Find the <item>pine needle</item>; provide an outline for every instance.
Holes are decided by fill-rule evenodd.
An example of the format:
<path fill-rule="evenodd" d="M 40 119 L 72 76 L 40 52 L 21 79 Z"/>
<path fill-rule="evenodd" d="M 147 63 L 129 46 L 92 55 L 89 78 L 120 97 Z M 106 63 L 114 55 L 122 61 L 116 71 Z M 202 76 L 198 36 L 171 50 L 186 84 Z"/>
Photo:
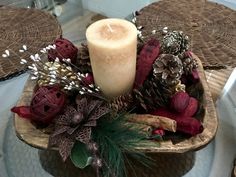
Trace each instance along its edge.
<path fill-rule="evenodd" d="M 145 135 L 141 134 L 139 130 L 135 130 L 129 125 L 124 122 L 126 118 L 124 113 L 118 115 L 115 119 L 111 120 L 103 119 L 98 122 L 98 126 L 94 129 L 93 133 L 93 137 L 94 141 L 98 143 L 100 152 L 100 157 L 102 157 L 104 162 L 102 172 L 102 176 L 107 177 L 122 177 L 127 176 L 126 169 L 126 165 L 129 165 L 132 170 L 133 167 L 132 163 L 128 160 L 128 157 L 132 157 L 134 159 L 147 167 L 149 167 L 151 163 L 151 159 L 143 153 L 135 151 L 138 145 L 144 138 L 145 140 Z"/>

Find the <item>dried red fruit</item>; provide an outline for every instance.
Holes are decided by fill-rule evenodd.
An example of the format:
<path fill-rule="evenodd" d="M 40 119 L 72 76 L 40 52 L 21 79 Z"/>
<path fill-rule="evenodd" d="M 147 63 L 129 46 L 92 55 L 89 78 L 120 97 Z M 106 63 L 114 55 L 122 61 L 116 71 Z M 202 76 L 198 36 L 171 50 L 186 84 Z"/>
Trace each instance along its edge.
<path fill-rule="evenodd" d="M 163 129 L 159 128 L 156 129 L 152 131 L 152 135 L 157 135 L 164 136 L 165 135 L 165 131 Z"/>
<path fill-rule="evenodd" d="M 30 107 L 30 111 L 32 115 L 32 120 L 33 120 L 39 123 L 47 124 L 51 123 L 54 118 L 62 109 L 64 105 L 65 101 L 65 97 L 66 97 L 64 93 L 60 91 L 59 87 L 57 86 L 42 86 L 44 87 L 39 87 L 37 91 L 34 94 L 31 103 Z"/>
<path fill-rule="evenodd" d="M 61 111 L 63 106 L 64 106 L 65 100 L 65 95 L 64 93 L 60 91 L 59 87 L 55 86 L 42 86 L 44 87 L 39 87 L 36 92 L 35 92 L 30 106 L 24 106 L 14 107 L 10 110 L 20 116 L 20 117 L 35 121 L 35 122 L 40 123 L 47 124 L 51 123 L 51 122 L 57 114 Z"/>
<path fill-rule="evenodd" d="M 171 101 L 171 108 L 176 111 L 180 113 L 184 111 L 186 108 L 188 106 L 190 97 L 189 97 L 188 93 L 184 92 L 185 91 L 180 91 L 176 93 L 172 96 Z"/>
<path fill-rule="evenodd" d="M 195 69 L 194 68 L 191 74 L 192 81 L 196 82 L 199 81 L 200 78 L 197 70 Z"/>
<path fill-rule="evenodd" d="M 177 131 L 178 131 L 194 136 L 202 132 L 203 131 L 203 127 L 200 121 L 194 118 L 190 117 L 182 117 L 182 118 L 177 120 Z"/>
<path fill-rule="evenodd" d="M 144 46 L 141 51 L 139 57 L 138 55 L 137 64 L 136 74 L 135 83 L 134 87 L 137 88 L 141 86 L 147 78 L 152 69 L 152 66 L 155 60 L 159 55 L 160 51 L 160 44 L 158 40 L 154 39 L 150 39 Z"/>
<path fill-rule="evenodd" d="M 171 112 L 167 109 L 165 108 L 159 108 L 157 109 L 150 114 L 157 115 L 170 118 L 174 120 L 176 120 L 182 117 L 178 116 L 178 114 Z"/>
<path fill-rule="evenodd" d="M 54 44 L 56 45 L 56 49 L 52 49 L 48 51 L 48 60 L 50 61 L 54 61 L 58 57 L 61 62 L 64 57 L 64 59 L 68 59 L 68 57 L 71 61 L 71 63 L 75 63 L 76 61 L 78 50 L 76 46 L 74 46 L 74 44 L 68 40 L 64 38 L 59 38 L 55 40 Z"/>
<path fill-rule="evenodd" d="M 203 127 L 200 121 L 192 117 L 190 117 L 184 116 L 178 113 L 175 113 L 171 112 L 165 108 L 160 108 L 155 111 L 151 113 L 154 115 L 157 115 L 167 117 L 172 119 L 176 121 L 177 123 L 177 131 L 185 133 L 193 136 L 202 132 L 203 131 Z"/>
<path fill-rule="evenodd" d="M 188 105 L 185 110 L 181 113 L 181 116 L 186 116 L 184 117 L 188 116 L 186 117 L 191 117 L 197 112 L 198 108 L 198 100 L 193 97 L 190 97 Z"/>
<path fill-rule="evenodd" d="M 30 107 L 28 106 L 21 106 L 17 107 L 13 107 L 11 110 L 13 112 L 17 114 L 22 118 L 31 119 L 32 117 L 32 115 L 30 111 Z"/>
<path fill-rule="evenodd" d="M 185 74 L 184 73 L 181 77 L 181 83 L 187 85 L 185 86 L 190 86 L 190 85 L 198 83 L 200 79 L 198 71 L 195 69 L 193 69 L 191 73 L 187 75 Z"/>
<path fill-rule="evenodd" d="M 94 78 L 92 74 L 90 73 L 88 73 L 83 79 L 83 81 L 87 86 L 91 84 L 94 84 Z"/>

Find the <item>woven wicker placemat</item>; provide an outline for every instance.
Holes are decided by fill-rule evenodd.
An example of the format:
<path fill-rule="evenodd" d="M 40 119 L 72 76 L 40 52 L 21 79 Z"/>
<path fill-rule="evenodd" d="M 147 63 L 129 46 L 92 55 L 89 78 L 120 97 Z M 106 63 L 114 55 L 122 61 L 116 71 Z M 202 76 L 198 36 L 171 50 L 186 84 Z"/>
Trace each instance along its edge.
<path fill-rule="evenodd" d="M 193 52 L 202 60 L 205 69 L 217 69 L 226 68 L 227 66 L 236 67 L 236 11 L 233 10 L 222 5 L 204 0 L 162 0 L 164 1 L 157 2 L 145 7 L 140 10 L 140 15 L 137 16 L 137 26 L 143 26 L 143 36 L 147 38 L 153 35 L 151 32 L 155 29 L 159 31 L 155 36 L 161 39 L 162 35 L 160 31 L 167 26 L 171 30 L 181 30 L 185 33 L 188 34 L 191 39 Z"/>
<path fill-rule="evenodd" d="M 62 32 L 59 24 L 53 16 L 46 12 L 40 10 L 34 9 L 21 8 L 17 8 L 6 6 L 0 6 L 0 81 L 5 80 L 22 73 L 26 70 L 25 66 L 20 64 L 20 59 L 22 58 L 30 60 L 28 55 L 38 53 L 41 48 L 45 47 L 53 42 L 56 38 L 60 36 Z M 10 51 L 10 56 L 5 59 L 2 55 L 6 49 Z M 21 53 L 19 51 L 23 45 L 27 45 L 27 52 Z"/>

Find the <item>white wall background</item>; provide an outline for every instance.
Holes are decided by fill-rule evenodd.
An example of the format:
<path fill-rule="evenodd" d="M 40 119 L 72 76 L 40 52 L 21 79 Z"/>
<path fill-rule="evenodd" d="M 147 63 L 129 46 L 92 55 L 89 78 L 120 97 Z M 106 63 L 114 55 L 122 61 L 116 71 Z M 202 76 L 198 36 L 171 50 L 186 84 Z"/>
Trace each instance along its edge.
<path fill-rule="evenodd" d="M 140 9 L 145 6 L 149 4 L 155 0 L 82 0 L 83 6 L 83 7 L 92 11 L 94 11 L 107 16 L 110 17 L 124 18 L 128 16 L 130 13 Z"/>

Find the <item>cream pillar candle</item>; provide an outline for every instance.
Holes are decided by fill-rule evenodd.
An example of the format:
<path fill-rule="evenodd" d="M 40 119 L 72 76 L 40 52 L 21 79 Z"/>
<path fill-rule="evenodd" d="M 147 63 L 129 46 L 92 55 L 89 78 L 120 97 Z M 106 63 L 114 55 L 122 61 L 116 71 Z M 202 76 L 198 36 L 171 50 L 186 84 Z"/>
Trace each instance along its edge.
<path fill-rule="evenodd" d="M 136 66 L 137 35 L 137 30 L 134 24 L 128 21 L 120 19 L 111 18 L 98 21 L 94 23 L 87 28 L 86 35 L 87 40 L 88 44 L 89 52 L 92 68 L 93 73 L 96 85 L 100 87 L 103 92 L 108 98 L 112 98 L 126 93 L 132 89 L 133 83 L 135 78 Z"/>

